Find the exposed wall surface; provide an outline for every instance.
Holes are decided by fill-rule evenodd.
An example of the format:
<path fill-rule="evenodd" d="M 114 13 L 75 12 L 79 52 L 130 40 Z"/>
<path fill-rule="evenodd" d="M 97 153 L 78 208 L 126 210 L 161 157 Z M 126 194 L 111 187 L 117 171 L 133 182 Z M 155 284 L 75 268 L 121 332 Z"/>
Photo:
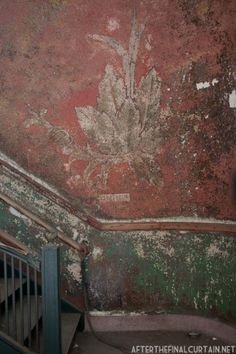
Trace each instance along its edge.
<path fill-rule="evenodd" d="M 236 221 L 236 208 L 233 200 L 236 170 L 236 107 L 235 60 L 236 0 L 219 1 L 215 0 L 22 0 L 9 1 L 0 0 L 0 150 L 43 183 L 48 182 L 56 192 L 66 197 L 76 207 L 106 220 L 171 217 L 189 217 Z M 232 319 L 236 318 L 236 243 L 234 234 L 156 231 L 150 232 L 100 232 L 88 226 L 78 217 L 46 197 L 26 181 L 6 168 L 0 167 L 0 191 L 28 208 L 76 240 L 87 239 L 92 247 L 92 253 L 87 262 L 87 277 L 91 309 L 108 310 L 197 313 Z M 46 241 L 46 231 L 1 200 L 0 207 L 0 226 L 37 251 Z M 62 249 L 64 274 L 68 281 L 68 294 L 78 296 L 81 285 L 80 259 L 66 247 Z"/>
<path fill-rule="evenodd" d="M 236 306 L 235 302 L 236 280 L 235 272 L 236 266 L 236 251 L 234 235 L 205 234 L 201 233 L 154 232 L 122 233 L 95 232 L 88 229 L 82 234 L 88 237 L 93 246 L 93 251 L 87 263 L 87 280 L 89 287 L 89 298 L 91 309 L 102 311 L 126 311 L 158 313 L 162 312 L 173 313 L 200 314 L 234 320 L 236 316 Z M 45 243 L 45 231 L 20 215 L 3 203 L 0 203 L 0 217 L 1 227 L 15 236 L 34 250 L 38 250 L 41 245 Z M 65 249 L 62 254 L 64 273 L 68 281 L 67 296 L 78 296 L 78 305 L 81 294 L 81 274 L 79 258 L 69 250 Z"/>
<path fill-rule="evenodd" d="M 88 208 L 93 214 L 107 218 L 139 218 L 175 216 L 192 216 L 236 219 L 236 214 L 232 199 L 232 188 L 236 156 L 235 151 L 235 24 L 236 6 L 234 0 L 221 1 L 213 0 L 131 0 L 113 0 L 101 1 L 64 0 L 2 1 L 0 3 L 0 93 L 1 149 L 16 160 L 28 170 L 47 181 L 72 198 L 77 205 Z"/>
<path fill-rule="evenodd" d="M 235 234 L 204 233 L 156 231 L 149 232 L 145 231 L 123 233 L 119 232 L 100 232 L 83 223 L 80 218 L 76 217 L 41 194 L 29 183 L 11 173 L 3 167 L 0 174 L 1 191 L 36 214 L 79 242 L 83 239 L 88 240 L 92 249 L 91 254 L 86 261 L 86 281 L 88 286 L 90 307 L 92 310 L 107 311 L 127 311 L 157 313 L 163 312 L 172 313 L 200 314 L 232 320 L 236 319 L 236 304 L 235 300 L 236 286 L 236 249 Z M 0 222 L 1 228 L 7 231 L 36 251 L 40 251 L 40 247 L 45 243 L 49 232 L 1 200 L 0 207 Z M 63 278 L 67 280 L 66 296 L 73 296 L 76 304 L 80 303 L 82 282 L 79 256 L 66 247 L 62 247 L 62 254 Z"/>

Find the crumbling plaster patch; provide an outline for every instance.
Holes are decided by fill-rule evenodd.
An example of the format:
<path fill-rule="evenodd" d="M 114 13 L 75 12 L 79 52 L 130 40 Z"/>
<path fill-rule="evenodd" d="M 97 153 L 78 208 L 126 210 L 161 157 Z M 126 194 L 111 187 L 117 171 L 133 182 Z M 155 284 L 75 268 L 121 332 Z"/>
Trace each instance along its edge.
<path fill-rule="evenodd" d="M 229 96 L 229 104 L 230 108 L 236 108 L 236 90 L 233 90 Z"/>

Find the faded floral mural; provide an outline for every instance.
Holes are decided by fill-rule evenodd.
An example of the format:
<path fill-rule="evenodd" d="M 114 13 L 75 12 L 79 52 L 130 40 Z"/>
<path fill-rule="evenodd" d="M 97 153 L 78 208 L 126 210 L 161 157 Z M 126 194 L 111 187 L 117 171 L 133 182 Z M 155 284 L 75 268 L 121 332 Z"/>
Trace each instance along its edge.
<path fill-rule="evenodd" d="M 161 80 L 154 67 L 137 83 L 135 79 L 135 74 L 141 37 L 145 28 L 145 24 L 138 25 L 135 13 L 132 19 L 128 51 L 118 42 L 110 37 L 96 34 L 88 35 L 91 40 L 102 42 L 114 49 L 121 58 L 122 62 L 124 77 L 119 77 L 112 65 L 107 64 L 104 76 L 99 85 L 99 93 L 96 106 L 75 107 L 79 123 L 88 139 L 87 146 L 81 146 L 75 143 L 73 138 L 64 128 L 53 125 L 46 120 L 47 109 L 42 109 L 38 114 L 29 105 L 28 110 L 30 117 L 24 124 L 28 128 L 33 124 L 38 124 L 46 127 L 51 138 L 63 148 L 65 153 L 69 155 L 68 169 L 74 160 L 85 160 L 87 164 L 82 177 L 87 184 L 91 184 L 91 175 L 97 166 L 101 166 L 101 181 L 106 185 L 110 169 L 115 164 L 122 162 L 127 162 L 138 178 L 145 179 L 148 183 L 161 186 L 161 174 L 160 169 L 155 159 L 161 141 L 159 120 L 161 114 L 160 110 Z"/>

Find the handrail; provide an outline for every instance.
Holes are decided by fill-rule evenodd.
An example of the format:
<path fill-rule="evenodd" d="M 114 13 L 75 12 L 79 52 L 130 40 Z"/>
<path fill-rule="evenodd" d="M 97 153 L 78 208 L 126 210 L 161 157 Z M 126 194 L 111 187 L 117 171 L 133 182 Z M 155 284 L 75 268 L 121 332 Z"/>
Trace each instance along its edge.
<path fill-rule="evenodd" d="M 39 225 L 42 226 L 51 233 L 52 237 L 53 238 L 58 236 L 59 240 L 78 251 L 82 256 L 84 256 L 88 255 L 90 251 L 89 250 L 88 245 L 85 243 L 78 244 L 78 243 L 69 237 L 64 233 L 54 227 L 45 221 L 43 220 L 35 214 L 24 207 L 20 205 L 7 196 L 0 192 L 0 199 L 1 199 L 24 215 L 28 217 Z"/>
<path fill-rule="evenodd" d="M 15 259 L 21 260 L 33 267 L 35 269 L 39 271 L 41 270 L 41 260 L 39 256 L 34 253 L 35 254 L 28 253 L 26 254 L 20 250 L 12 247 L 11 246 L 0 243 L 0 250 L 1 250 L 6 254 L 10 256 L 14 256 Z"/>
<path fill-rule="evenodd" d="M 208 232 L 213 232 L 236 233 L 236 221 L 228 220 L 226 222 L 223 220 L 212 220 L 208 223 L 208 219 L 201 219 L 193 221 L 184 221 L 182 217 L 173 217 L 173 220 L 150 219 L 116 220 L 100 219 L 90 214 L 83 212 L 76 207 L 68 200 L 62 196 L 58 195 L 30 177 L 23 169 L 19 170 L 4 159 L 0 158 L 0 165 L 1 165 L 19 175 L 33 185 L 44 195 L 49 199 L 61 206 L 74 215 L 75 215 L 92 227 L 101 231 L 121 231 L 128 232 L 140 230 L 146 231 L 171 230 L 191 231 Z M 76 249 L 84 255 L 90 250 L 85 250 L 83 244 L 81 251 L 77 248 L 78 244 L 74 247 L 70 241 L 67 241 L 70 243 L 64 242 Z M 63 234 L 58 235 L 63 243 Z M 58 232 L 55 228 L 56 232 Z"/>

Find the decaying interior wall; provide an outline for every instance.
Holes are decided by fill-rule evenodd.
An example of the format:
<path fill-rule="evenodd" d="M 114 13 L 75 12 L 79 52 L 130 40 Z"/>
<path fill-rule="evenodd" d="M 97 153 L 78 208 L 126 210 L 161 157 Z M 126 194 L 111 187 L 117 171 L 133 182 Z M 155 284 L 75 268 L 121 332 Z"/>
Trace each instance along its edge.
<path fill-rule="evenodd" d="M 235 299 L 236 279 L 235 273 L 236 259 L 235 234 L 211 233 L 179 231 L 146 231 L 124 232 L 106 232 L 96 230 L 68 211 L 42 194 L 34 186 L 5 168 L 3 166 L 0 170 L 0 178 L 4 195 L 9 196 L 20 205 L 24 205 L 35 214 L 47 221 L 77 241 L 87 240 L 92 247 L 92 251 L 86 263 L 86 279 L 89 290 L 89 298 L 91 309 L 102 311 L 129 311 L 157 313 L 161 312 L 211 315 L 230 320 L 234 320 L 236 315 Z M 5 202 L 1 200 L 0 209 L 0 223 L 2 228 L 34 250 L 39 251 L 41 246 L 47 242 L 48 232 L 33 221 Z M 72 297 L 75 304 L 81 304 L 82 284 L 80 261 L 78 254 L 63 246 L 61 251 L 64 277 L 67 281 L 66 295 Z"/>
<path fill-rule="evenodd" d="M 223 1 L 211 0 L 106 0 L 102 1 L 60 0 L 8 1 L 0 0 L 0 150 L 31 174 L 50 184 L 69 200 L 74 207 L 106 220 L 132 220 L 168 217 L 217 219 L 236 222 L 234 187 L 236 163 L 235 134 L 236 110 L 235 63 L 235 26 L 236 5 L 234 0 Z M 99 232 L 83 223 L 80 219 L 60 209 L 17 178 L 1 170 L 1 190 L 22 203 L 28 203 L 32 209 L 69 233 L 74 239 L 87 238 L 93 248 L 87 271 L 92 307 L 102 310 L 195 311 L 218 314 L 228 318 L 236 316 L 236 305 L 232 295 L 236 289 L 235 256 L 235 239 L 233 234 L 178 232 Z M 1 226 L 32 247 L 38 248 L 45 239 L 44 231 L 1 202 Z M 66 270 L 72 279 L 68 291 L 76 295 L 81 280 L 78 259 L 66 248 L 63 254 Z"/>

